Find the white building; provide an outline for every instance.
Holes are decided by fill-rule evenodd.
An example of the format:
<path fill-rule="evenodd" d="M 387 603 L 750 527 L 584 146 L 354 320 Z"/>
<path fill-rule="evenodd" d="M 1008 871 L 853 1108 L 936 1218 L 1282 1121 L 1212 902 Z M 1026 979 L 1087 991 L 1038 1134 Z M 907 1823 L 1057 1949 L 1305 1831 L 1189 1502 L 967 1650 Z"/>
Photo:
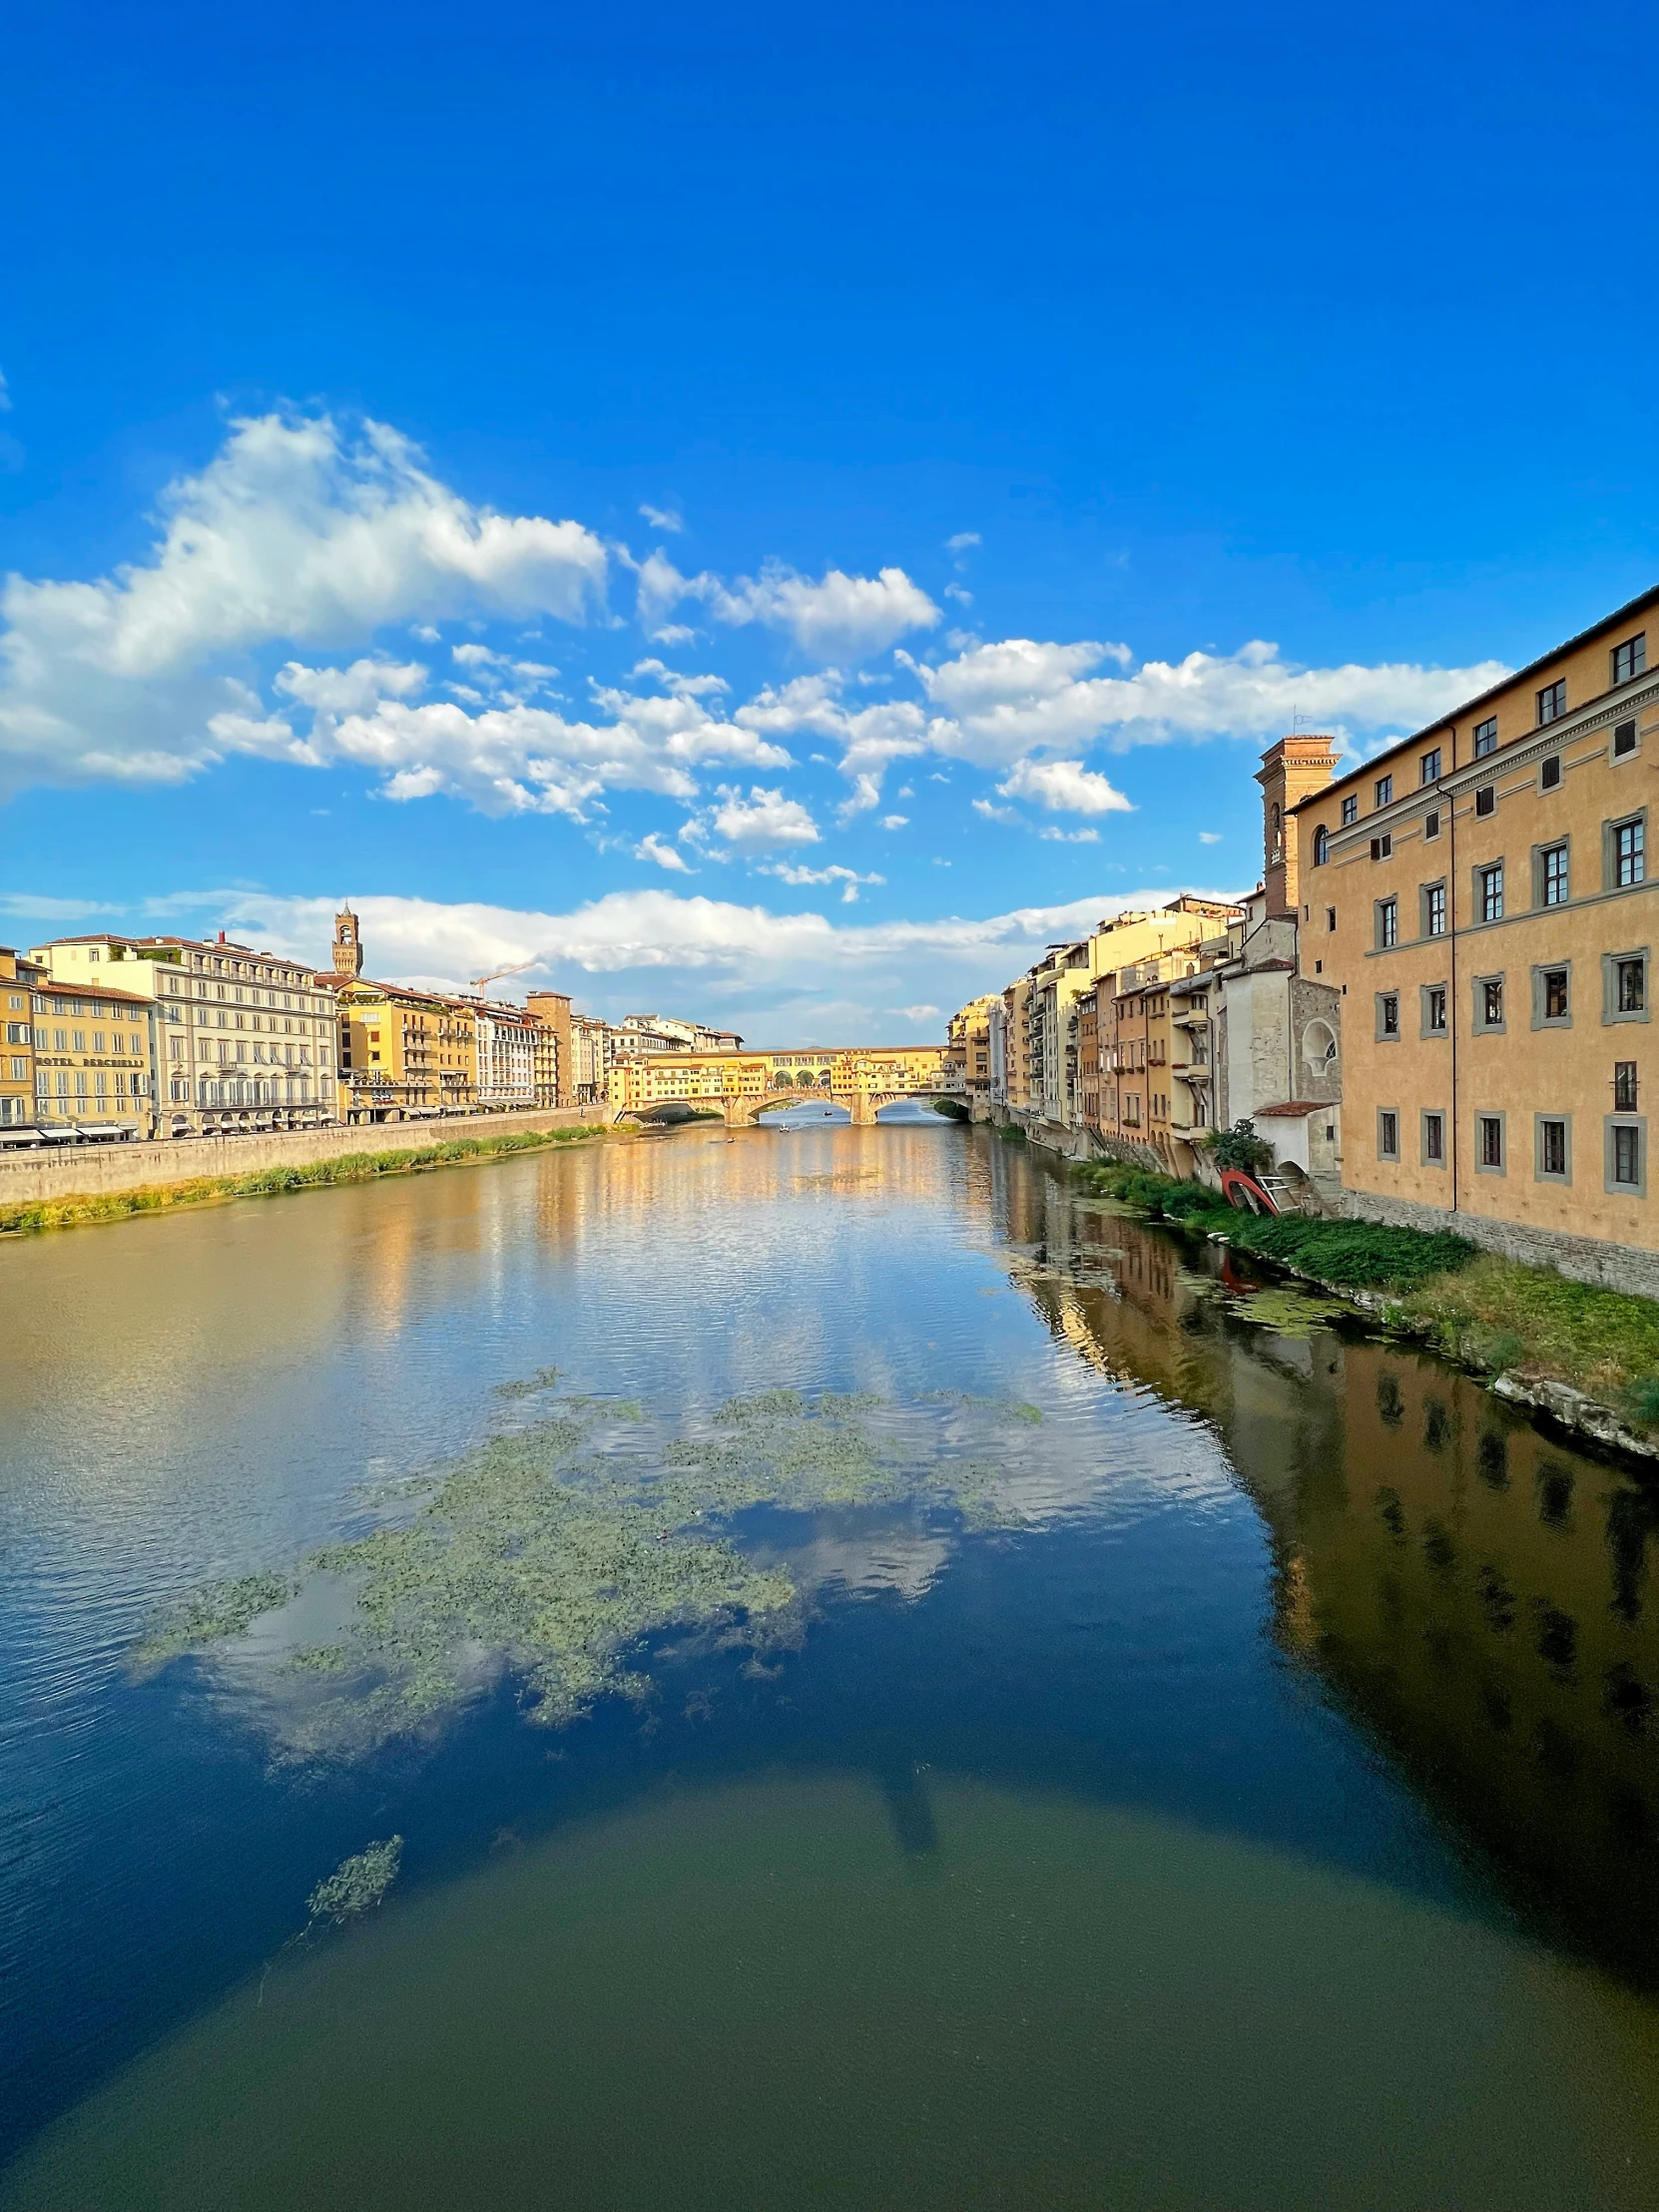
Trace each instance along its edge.
<path fill-rule="evenodd" d="M 185 1136 L 255 1128 L 302 1128 L 336 1121 L 336 1005 L 308 967 L 222 937 L 216 940 L 98 935 L 63 939 L 32 949 L 31 957 L 47 966 L 51 980 L 88 992 L 105 986 L 151 1000 L 155 1009 L 150 1094 L 155 1101 L 158 1135 Z"/>

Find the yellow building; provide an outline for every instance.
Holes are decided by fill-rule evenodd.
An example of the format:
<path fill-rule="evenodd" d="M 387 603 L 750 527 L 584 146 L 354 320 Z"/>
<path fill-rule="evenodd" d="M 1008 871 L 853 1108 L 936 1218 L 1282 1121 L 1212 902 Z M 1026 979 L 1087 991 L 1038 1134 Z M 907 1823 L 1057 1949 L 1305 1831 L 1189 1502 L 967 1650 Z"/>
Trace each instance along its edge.
<path fill-rule="evenodd" d="M 958 1089 L 971 1102 L 989 1103 L 990 1094 L 991 1010 L 1002 1002 L 998 993 L 975 998 L 951 1017 L 948 1027 L 944 1069 L 953 1089 Z"/>
<path fill-rule="evenodd" d="M 31 985 L 45 979 L 45 969 L 8 947 L 0 947 L 0 1141 L 36 1129 L 35 1082 Z"/>
<path fill-rule="evenodd" d="M 1295 808 L 1302 909 L 1301 966 L 1341 991 L 1343 1087 L 1342 1183 L 1360 1213 L 1426 1226 L 1456 1226 L 1481 1242 L 1597 1280 L 1659 1292 L 1646 1107 L 1659 1065 L 1649 1047 L 1658 907 L 1647 847 L 1647 779 L 1659 757 L 1659 671 L 1649 671 L 1649 630 L 1659 626 L 1659 591 L 1648 594 Z"/>
<path fill-rule="evenodd" d="M 478 1086 L 476 1021 L 470 1004 L 360 977 L 331 977 L 338 1003 L 340 1081 L 348 1121 L 366 1122 L 429 1117 L 474 1111 Z"/>
<path fill-rule="evenodd" d="M 946 1090 L 943 1046 L 900 1046 L 782 1049 L 774 1052 L 648 1053 L 616 1060 L 609 1071 L 609 1103 L 614 1114 L 637 1113 L 673 1103 L 722 1109 L 730 1123 L 752 1122 L 763 1109 L 812 1095 L 845 1106 L 855 1121 L 871 1120 L 879 1106 L 900 1098 L 933 1096 Z"/>
<path fill-rule="evenodd" d="M 154 1008 L 152 1000 L 101 982 L 96 991 L 37 977 L 32 985 L 30 1004 L 38 1127 L 49 1138 L 145 1138 L 154 1132 Z"/>
<path fill-rule="evenodd" d="M 571 1001 L 568 994 L 545 990 L 526 992 L 526 1011 L 536 1026 L 535 1049 L 536 1104 L 541 1107 L 558 1107 L 574 1102 Z"/>

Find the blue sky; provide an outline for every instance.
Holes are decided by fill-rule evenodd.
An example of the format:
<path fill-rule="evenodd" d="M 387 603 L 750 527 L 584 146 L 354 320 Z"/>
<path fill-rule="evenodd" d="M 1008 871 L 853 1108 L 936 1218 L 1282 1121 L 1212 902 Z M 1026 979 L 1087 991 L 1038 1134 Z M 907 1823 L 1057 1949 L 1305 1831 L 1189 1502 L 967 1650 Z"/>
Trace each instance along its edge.
<path fill-rule="evenodd" d="M 1318 9 L 541 7 L 291 6 L 279 16 L 26 3 L 11 10 L 0 98 L 0 935 L 19 944 L 87 924 L 234 929 L 320 958 L 335 895 L 356 897 L 379 972 L 452 980 L 521 958 L 599 1010 L 694 1009 L 771 1041 L 936 1034 L 937 1015 L 1122 899 L 1256 878 L 1255 754 L 1295 716 L 1370 751 L 1651 582 L 1653 290 L 1640 273 L 1654 194 L 1638 86 L 1649 26 L 1633 7 Z"/>

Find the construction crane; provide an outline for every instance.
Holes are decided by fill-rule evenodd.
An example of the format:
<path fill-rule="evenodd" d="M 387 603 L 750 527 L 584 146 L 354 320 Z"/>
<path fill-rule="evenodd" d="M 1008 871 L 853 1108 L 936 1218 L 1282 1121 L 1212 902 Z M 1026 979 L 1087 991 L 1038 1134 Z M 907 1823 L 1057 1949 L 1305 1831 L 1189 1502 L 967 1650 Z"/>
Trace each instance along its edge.
<path fill-rule="evenodd" d="M 540 964 L 537 960 L 531 959 L 493 972 L 482 977 L 471 979 L 471 987 L 481 996 L 490 983 L 527 970 Z"/>

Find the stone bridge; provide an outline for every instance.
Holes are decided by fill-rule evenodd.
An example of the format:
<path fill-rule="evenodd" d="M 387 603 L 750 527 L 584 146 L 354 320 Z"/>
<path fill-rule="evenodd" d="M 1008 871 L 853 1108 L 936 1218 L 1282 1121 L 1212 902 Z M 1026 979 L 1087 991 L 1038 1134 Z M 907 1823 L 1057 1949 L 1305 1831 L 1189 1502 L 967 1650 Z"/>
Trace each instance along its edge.
<path fill-rule="evenodd" d="M 950 1094 L 954 1087 L 946 1075 L 942 1046 L 867 1046 L 773 1052 L 658 1053 L 630 1055 L 613 1066 L 609 1080 L 612 1118 L 652 1122 L 680 1120 L 689 1112 L 720 1113 L 730 1128 L 754 1125 L 762 1114 L 798 1105 L 831 1103 L 845 1110 L 854 1124 L 872 1124 L 882 1108 L 903 1101 L 924 1101 Z"/>

